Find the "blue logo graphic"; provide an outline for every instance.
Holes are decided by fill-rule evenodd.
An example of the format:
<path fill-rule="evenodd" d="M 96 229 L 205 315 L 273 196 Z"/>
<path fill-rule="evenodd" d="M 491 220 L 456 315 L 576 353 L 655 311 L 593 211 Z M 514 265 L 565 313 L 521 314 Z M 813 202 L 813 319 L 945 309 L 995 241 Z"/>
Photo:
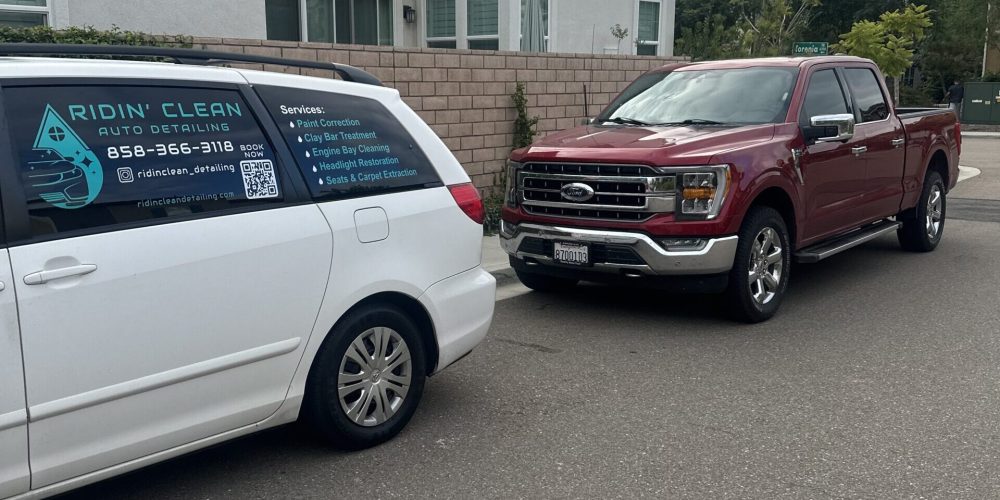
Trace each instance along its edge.
<path fill-rule="evenodd" d="M 41 191 L 39 195 L 44 201 L 56 207 L 66 209 L 76 209 L 86 206 L 96 199 L 103 185 L 103 169 L 98 158 L 54 109 L 47 104 L 33 147 L 44 159 L 29 162 L 28 182 L 31 186 Z"/>

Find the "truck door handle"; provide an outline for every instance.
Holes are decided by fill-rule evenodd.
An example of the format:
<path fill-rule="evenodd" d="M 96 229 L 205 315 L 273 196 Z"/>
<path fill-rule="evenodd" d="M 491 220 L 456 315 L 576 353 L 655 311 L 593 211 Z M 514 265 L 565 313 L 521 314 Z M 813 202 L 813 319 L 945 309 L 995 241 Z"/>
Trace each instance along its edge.
<path fill-rule="evenodd" d="M 857 147 L 852 147 L 851 151 L 855 156 L 859 156 L 867 152 L 868 149 L 867 146 L 861 146 Z"/>
<path fill-rule="evenodd" d="M 36 272 L 26 275 L 23 280 L 26 285 L 35 285 L 44 284 L 54 280 L 77 276 L 81 276 L 92 273 L 97 270 L 97 266 L 90 264 L 83 264 L 73 266 Z"/>
<path fill-rule="evenodd" d="M 891 140 L 891 143 L 894 148 L 898 148 L 903 146 L 904 144 L 905 146 L 905 138 L 899 138 Z"/>

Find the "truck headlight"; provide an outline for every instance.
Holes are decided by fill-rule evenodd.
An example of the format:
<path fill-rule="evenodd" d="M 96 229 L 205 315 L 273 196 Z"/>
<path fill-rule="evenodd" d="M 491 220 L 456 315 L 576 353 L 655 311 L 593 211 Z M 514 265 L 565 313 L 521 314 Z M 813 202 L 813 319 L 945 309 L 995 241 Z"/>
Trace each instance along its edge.
<path fill-rule="evenodd" d="M 712 219 L 718 216 L 727 193 L 730 182 L 730 171 L 727 165 L 707 167 L 693 171 L 679 173 L 678 196 L 679 215 L 689 217 Z"/>
<path fill-rule="evenodd" d="M 505 204 L 509 207 L 516 208 L 518 204 L 518 177 L 522 164 L 517 162 L 508 161 L 506 169 L 505 196 Z"/>

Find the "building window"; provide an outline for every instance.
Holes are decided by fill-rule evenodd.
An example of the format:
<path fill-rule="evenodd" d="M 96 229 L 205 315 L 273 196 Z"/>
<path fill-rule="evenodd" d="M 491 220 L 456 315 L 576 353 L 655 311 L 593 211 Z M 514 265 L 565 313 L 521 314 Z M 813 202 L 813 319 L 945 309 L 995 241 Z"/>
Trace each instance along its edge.
<path fill-rule="evenodd" d="M 22 28 L 49 24 L 49 9 L 46 0 L 0 0 L 0 26 L 7 27 Z"/>
<path fill-rule="evenodd" d="M 549 40 L 549 0 L 521 0 L 521 51 L 547 51 Z M 529 26 L 529 22 L 536 16 L 540 16 L 540 22 L 542 33 L 542 45 L 541 50 L 532 50 L 530 37 L 533 24 Z M 538 37 L 537 32 L 533 36 Z"/>
<path fill-rule="evenodd" d="M 660 14 L 660 3 L 651 1 L 639 1 L 639 13 L 636 43 L 638 55 L 645 55 L 654 56 L 658 54 L 659 38 Z"/>
<path fill-rule="evenodd" d="M 426 0 L 427 36 L 427 46 L 431 48 L 456 48 L 456 0 Z"/>
<path fill-rule="evenodd" d="M 393 9 L 392 0 L 306 0 L 307 33 L 308 41 L 316 42 L 373 45 L 393 45 Z"/>
<path fill-rule="evenodd" d="M 266 0 L 265 4 L 266 26 L 266 32 L 268 40 L 300 41 L 300 21 L 299 0 Z"/>
<path fill-rule="evenodd" d="M 499 9 L 498 0 L 468 0 L 467 9 L 468 45 L 470 49 L 479 50 L 499 50 Z"/>

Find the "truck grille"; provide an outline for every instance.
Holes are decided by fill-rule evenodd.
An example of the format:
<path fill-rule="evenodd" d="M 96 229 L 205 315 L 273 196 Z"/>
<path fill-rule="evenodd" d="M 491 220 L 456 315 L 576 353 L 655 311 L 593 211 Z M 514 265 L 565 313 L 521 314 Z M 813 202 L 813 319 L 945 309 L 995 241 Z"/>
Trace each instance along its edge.
<path fill-rule="evenodd" d="M 526 211 L 533 214 L 558 217 L 640 222 L 660 213 L 674 212 L 676 191 L 675 176 L 663 175 L 649 167 L 637 165 L 568 164 L 556 163 L 527 163 L 518 172 L 518 199 Z M 569 198 L 565 189 L 573 190 L 584 195 Z"/>

